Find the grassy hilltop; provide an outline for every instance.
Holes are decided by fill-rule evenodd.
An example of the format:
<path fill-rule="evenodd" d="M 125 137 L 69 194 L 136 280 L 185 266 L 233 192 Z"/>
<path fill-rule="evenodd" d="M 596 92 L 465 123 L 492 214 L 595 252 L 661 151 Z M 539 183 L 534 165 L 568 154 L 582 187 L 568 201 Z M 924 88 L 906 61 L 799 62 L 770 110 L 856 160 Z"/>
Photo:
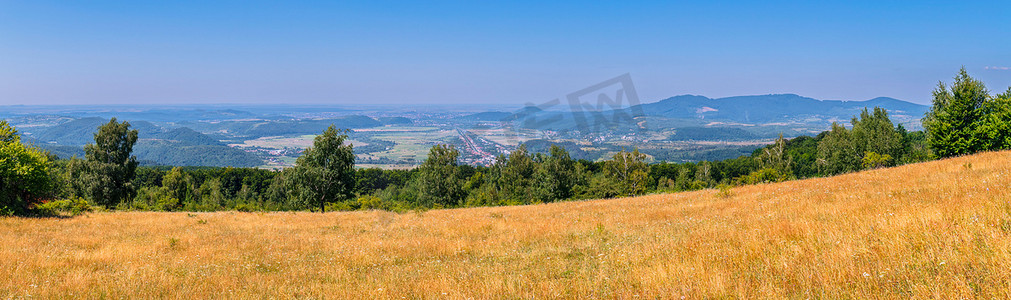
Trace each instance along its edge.
<path fill-rule="evenodd" d="M 402 298 L 525 298 L 529 297 L 664 298 L 736 297 L 803 298 L 1011 297 L 1011 152 L 992 152 L 983 154 L 824 178 L 740 187 L 725 191 L 711 190 L 616 199 L 523 206 L 441 210 L 400 214 L 388 212 L 296 213 L 96 213 L 68 219 L 0 218 L 0 298 L 18 297 L 197 298 Z"/>

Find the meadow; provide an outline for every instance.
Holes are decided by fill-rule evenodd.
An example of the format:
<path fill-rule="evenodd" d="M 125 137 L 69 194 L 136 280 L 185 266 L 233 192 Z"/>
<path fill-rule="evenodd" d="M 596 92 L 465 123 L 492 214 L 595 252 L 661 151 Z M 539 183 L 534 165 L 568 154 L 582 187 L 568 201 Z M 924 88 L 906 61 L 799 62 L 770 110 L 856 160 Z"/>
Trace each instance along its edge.
<path fill-rule="evenodd" d="M 613 199 L 520 206 L 452 209 L 397 213 L 380 211 L 323 213 L 184 213 L 124 212 L 95 213 L 69 218 L 0 218 L 0 298 L 22 297 L 49 298 L 534 298 L 1011 298 L 1011 151 L 989 153 L 823 178 L 713 190 Z"/>

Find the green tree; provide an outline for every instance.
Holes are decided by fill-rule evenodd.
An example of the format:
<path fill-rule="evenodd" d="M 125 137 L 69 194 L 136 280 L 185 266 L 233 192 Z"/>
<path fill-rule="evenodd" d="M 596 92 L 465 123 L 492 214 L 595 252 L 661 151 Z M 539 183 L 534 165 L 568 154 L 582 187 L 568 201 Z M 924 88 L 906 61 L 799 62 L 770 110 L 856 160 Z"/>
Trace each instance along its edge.
<path fill-rule="evenodd" d="M 763 150 L 759 157 L 759 167 L 762 169 L 774 169 L 782 173 L 791 173 L 793 161 L 791 156 L 787 154 L 786 147 L 786 141 L 781 133 L 772 146 L 761 149 Z"/>
<path fill-rule="evenodd" d="M 192 199 L 192 177 L 184 172 L 181 167 L 175 167 L 165 174 L 162 179 L 162 186 L 167 189 L 170 196 L 182 202 L 186 202 Z"/>
<path fill-rule="evenodd" d="M 854 117 L 851 122 L 853 130 L 849 130 L 837 123 L 833 123 L 832 128 L 818 144 L 818 162 L 824 174 L 836 174 L 860 170 L 869 166 L 880 167 L 890 165 L 894 162 L 893 158 L 900 158 L 909 152 L 909 142 L 906 137 L 905 129 L 900 126 L 894 126 L 885 110 L 875 106 L 872 113 L 865 108 L 858 117 Z M 876 160 L 870 165 L 864 164 L 866 153 L 874 153 L 874 159 L 887 156 L 888 160 Z M 886 164 L 879 166 L 880 162 Z"/>
<path fill-rule="evenodd" d="M 713 185 L 714 181 L 712 178 L 712 164 L 707 161 L 699 162 L 695 170 L 695 177 L 694 181 L 690 182 L 685 190 L 696 190 L 708 188 L 709 186 Z"/>
<path fill-rule="evenodd" d="M 854 117 L 851 122 L 853 126 L 852 133 L 852 137 L 855 144 L 854 147 L 863 152 L 871 152 L 882 155 L 887 155 L 891 157 L 901 157 L 905 149 L 903 146 L 903 135 L 904 129 L 900 127 L 896 128 L 891 121 L 885 109 L 875 107 L 872 114 L 865 107 L 858 118 Z"/>
<path fill-rule="evenodd" d="M 515 203 L 529 203 L 532 195 L 533 178 L 537 168 L 534 158 L 528 153 L 526 145 L 520 145 L 517 149 L 509 153 L 508 158 L 502 163 L 496 164 L 500 171 L 499 173 L 498 184 L 502 197 Z"/>
<path fill-rule="evenodd" d="M 296 160 L 296 164 L 288 181 L 289 191 L 293 193 L 296 202 L 303 207 L 318 207 L 321 212 L 325 212 L 325 205 L 329 203 L 351 199 L 355 183 L 354 176 L 354 169 L 355 157 L 353 151 L 353 145 L 347 142 L 348 137 L 332 125 L 320 135 L 315 137 L 313 146 L 305 149 L 300 157 Z"/>
<path fill-rule="evenodd" d="M 838 174 L 858 170 L 861 159 L 861 152 L 856 148 L 856 144 L 853 140 L 851 132 L 842 125 L 834 122 L 830 131 L 818 144 L 818 162 L 824 174 Z"/>
<path fill-rule="evenodd" d="M 429 205 L 436 205 L 444 207 L 451 207 L 460 205 L 464 197 L 463 185 L 458 163 L 459 151 L 453 146 L 441 144 L 436 145 L 431 148 L 427 158 L 419 168 L 419 202 Z"/>
<path fill-rule="evenodd" d="M 976 129 L 976 133 L 982 145 L 980 146 L 981 150 L 1002 150 L 1011 149 L 1011 87 L 1004 93 L 990 98 L 984 105 L 984 116 L 980 121 Z"/>
<path fill-rule="evenodd" d="M 33 147 L 29 147 L 21 143 L 20 138 L 15 128 L 4 121 L 0 120 L 0 214 L 23 213 L 32 205 L 53 193 L 53 179 L 50 172 L 51 163 L 46 153 Z"/>
<path fill-rule="evenodd" d="M 950 88 L 941 81 L 933 93 L 933 105 L 922 121 L 924 127 L 928 134 L 928 143 L 938 157 L 948 157 L 973 153 L 982 149 L 982 144 L 978 136 L 977 121 L 981 119 L 985 113 L 984 105 L 988 97 L 988 92 L 983 82 L 970 77 L 964 67 L 959 72 Z"/>
<path fill-rule="evenodd" d="M 549 150 L 549 155 L 544 158 L 534 177 L 539 197 L 543 202 L 549 202 L 571 198 L 573 195 L 573 188 L 577 179 L 577 170 L 576 163 L 565 149 L 556 145 L 552 145 Z"/>
<path fill-rule="evenodd" d="M 98 127 L 98 131 L 94 135 L 95 144 L 89 144 L 85 146 L 86 161 L 71 162 L 71 178 L 76 181 L 75 185 L 85 197 L 97 204 L 107 207 L 113 207 L 122 201 L 131 199 L 137 194 L 132 184 L 138 164 L 136 157 L 131 155 L 134 146 L 138 138 L 138 130 L 129 130 L 130 124 L 126 122 L 118 123 L 116 118 L 112 118 L 108 123 Z"/>
<path fill-rule="evenodd" d="M 605 162 L 604 172 L 608 177 L 619 185 L 622 195 L 639 195 L 645 193 L 649 180 L 649 165 L 645 162 L 646 156 L 635 149 L 631 153 L 623 149 L 614 155 L 611 160 Z"/>

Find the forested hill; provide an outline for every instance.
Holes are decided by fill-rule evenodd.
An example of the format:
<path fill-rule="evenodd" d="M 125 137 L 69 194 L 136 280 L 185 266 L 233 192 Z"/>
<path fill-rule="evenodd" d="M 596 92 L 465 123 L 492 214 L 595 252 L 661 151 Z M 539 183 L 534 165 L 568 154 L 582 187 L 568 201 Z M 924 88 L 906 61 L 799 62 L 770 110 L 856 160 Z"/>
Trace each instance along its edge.
<path fill-rule="evenodd" d="M 131 121 L 131 129 L 137 129 L 139 139 L 134 148 L 134 153 L 140 161 L 164 165 L 191 166 L 210 166 L 255 167 L 263 164 L 263 160 L 240 149 L 233 148 L 215 139 L 186 127 L 171 129 L 165 129 L 145 121 Z M 28 136 L 34 144 L 62 158 L 68 158 L 73 156 L 84 157 L 83 145 L 94 142 L 94 135 L 96 128 L 108 122 L 108 118 L 90 117 L 75 120 L 48 128 L 39 130 Z"/>

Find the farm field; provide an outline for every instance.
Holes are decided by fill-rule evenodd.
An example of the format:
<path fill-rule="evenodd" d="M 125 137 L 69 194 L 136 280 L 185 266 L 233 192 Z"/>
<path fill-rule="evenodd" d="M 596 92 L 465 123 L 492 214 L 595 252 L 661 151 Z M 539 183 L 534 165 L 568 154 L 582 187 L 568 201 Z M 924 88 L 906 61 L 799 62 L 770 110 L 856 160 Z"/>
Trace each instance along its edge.
<path fill-rule="evenodd" d="M 96 213 L 70 218 L 0 218 L 0 298 L 532 298 L 947 298 L 1010 298 L 1011 291 L 1011 151 L 990 153 L 832 177 L 734 188 L 726 192 L 711 190 L 627 198 L 506 207 L 472 208 L 402 213 L 375 211 L 327 213 L 166 213 L 132 212 Z"/>
<path fill-rule="evenodd" d="M 442 129 L 431 127 L 386 127 L 382 128 L 361 130 L 373 134 L 373 138 L 387 141 L 391 141 L 397 143 L 389 150 L 376 152 L 365 154 L 368 156 L 379 158 L 385 158 L 397 161 L 405 161 L 415 163 L 419 163 L 423 161 L 431 147 L 438 143 L 445 143 L 446 140 L 457 135 L 455 131 L 446 129 Z"/>

